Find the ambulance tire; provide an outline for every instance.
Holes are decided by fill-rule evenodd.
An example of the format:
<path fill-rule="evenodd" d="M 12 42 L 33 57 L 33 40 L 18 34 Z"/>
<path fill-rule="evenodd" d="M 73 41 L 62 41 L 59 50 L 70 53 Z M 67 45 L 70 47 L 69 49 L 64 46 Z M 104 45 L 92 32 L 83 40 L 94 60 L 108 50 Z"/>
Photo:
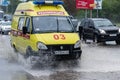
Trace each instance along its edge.
<path fill-rule="evenodd" d="M 74 53 L 76 54 L 72 55 L 72 59 L 79 59 L 81 57 L 81 53 Z"/>
<path fill-rule="evenodd" d="M 24 57 L 27 58 L 31 56 L 32 55 L 32 51 L 33 52 L 31 47 L 29 47 L 26 49 L 26 53 Z"/>
<path fill-rule="evenodd" d="M 42 67 L 47 67 L 50 66 L 48 67 L 55 65 L 55 56 L 48 53 L 44 53 L 41 51 L 39 51 L 39 55 L 40 59 L 39 57 L 39 63 L 41 66 Z"/>
<path fill-rule="evenodd" d="M 15 46 L 16 45 L 13 45 L 13 49 L 16 54 L 18 51 Z"/>
<path fill-rule="evenodd" d="M 12 59 L 17 62 L 19 61 L 19 56 L 18 51 L 15 46 L 15 45 L 12 46 L 13 48 L 14 53 L 12 55 Z"/>
<path fill-rule="evenodd" d="M 26 65 L 31 69 L 35 66 L 36 62 L 34 59 L 33 51 L 31 47 L 28 47 L 26 50 L 26 55 L 24 55 L 24 57 L 26 61 Z"/>

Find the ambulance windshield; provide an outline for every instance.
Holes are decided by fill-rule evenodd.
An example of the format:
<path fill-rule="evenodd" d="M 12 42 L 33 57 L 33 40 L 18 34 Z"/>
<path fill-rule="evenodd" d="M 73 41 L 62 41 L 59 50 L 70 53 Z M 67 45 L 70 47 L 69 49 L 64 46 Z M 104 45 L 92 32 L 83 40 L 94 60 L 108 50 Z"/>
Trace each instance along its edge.
<path fill-rule="evenodd" d="M 74 30 L 73 26 L 69 18 L 67 17 L 59 17 L 49 16 L 45 16 L 43 17 L 33 17 L 33 27 L 34 31 L 32 32 L 39 33 L 43 33 L 58 32 L 73 32 Z"/>

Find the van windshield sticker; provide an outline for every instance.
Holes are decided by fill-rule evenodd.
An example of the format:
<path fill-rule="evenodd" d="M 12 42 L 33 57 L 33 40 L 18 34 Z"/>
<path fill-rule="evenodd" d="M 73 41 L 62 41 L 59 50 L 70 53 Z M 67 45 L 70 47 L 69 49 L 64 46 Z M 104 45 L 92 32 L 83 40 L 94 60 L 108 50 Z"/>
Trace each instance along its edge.
<path fill-rule="evenodd" d="M 36 13 L 39 15 L 65 15 L 64 12 L 60 11 L 41 11 Z"/>
<path fill-rule="evenodd" d="M 41 29 L 37 28 L 34 30 L 38 31 Z"/>

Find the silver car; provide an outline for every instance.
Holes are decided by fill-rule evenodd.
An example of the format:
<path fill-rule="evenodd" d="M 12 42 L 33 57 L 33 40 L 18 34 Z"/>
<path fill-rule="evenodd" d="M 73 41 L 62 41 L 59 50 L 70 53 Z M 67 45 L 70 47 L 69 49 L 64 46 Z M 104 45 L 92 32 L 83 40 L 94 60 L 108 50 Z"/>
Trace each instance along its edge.
<path fill-rule="evenodd" d="M 0 32 L 3 34 L 9 33 L 11 30 L 11 21 L 3 21 L 1 22 L 0 23 Z"/>

